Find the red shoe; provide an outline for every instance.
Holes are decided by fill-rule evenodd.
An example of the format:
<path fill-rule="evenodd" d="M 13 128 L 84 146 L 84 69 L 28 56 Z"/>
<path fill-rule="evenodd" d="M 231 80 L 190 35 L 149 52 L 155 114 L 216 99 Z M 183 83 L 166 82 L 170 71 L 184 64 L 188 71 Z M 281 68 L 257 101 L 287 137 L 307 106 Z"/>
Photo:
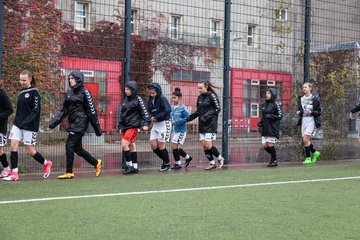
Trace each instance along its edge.
<path fill-rule="evenodd" d="M 19 179 L 18 172 L 13 172 L 8 176 L 3 178 L 4 181 L 18 181 Z"/>
<path fill-rule="evenodd" d="M 11 173 L 12 172 L 9 168 L 9 170 L 3 170 L 0 174 L 0 178 L 8 177 Z"/>
<path fill-rule="evenodd" d="M 47 161 L 46 165 L 45 163 L 44 166 L 44 171 L 43 178 L 46 178 L 44 179 L 48 178 L 51 172 L 52 163 L 51 161 Z"/>

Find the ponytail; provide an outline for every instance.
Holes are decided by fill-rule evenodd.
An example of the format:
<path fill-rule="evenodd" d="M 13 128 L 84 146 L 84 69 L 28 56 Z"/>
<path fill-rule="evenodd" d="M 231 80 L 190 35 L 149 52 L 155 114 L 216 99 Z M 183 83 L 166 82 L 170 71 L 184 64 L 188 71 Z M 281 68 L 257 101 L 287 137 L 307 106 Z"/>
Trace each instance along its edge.
<path fill-rule="evenodd" d="M 201 80 L 203 81 L 198 82 L 204 85 L 207 90 L 207 91 L 211 91 L 214 95 L 215 94 L 216 97 L 219 101 L 218 97 L 217 92 L 216 94 L 215 89 L 218 89 L 218 87 L 215 87 L 211 82 L 206 80 Z"/>

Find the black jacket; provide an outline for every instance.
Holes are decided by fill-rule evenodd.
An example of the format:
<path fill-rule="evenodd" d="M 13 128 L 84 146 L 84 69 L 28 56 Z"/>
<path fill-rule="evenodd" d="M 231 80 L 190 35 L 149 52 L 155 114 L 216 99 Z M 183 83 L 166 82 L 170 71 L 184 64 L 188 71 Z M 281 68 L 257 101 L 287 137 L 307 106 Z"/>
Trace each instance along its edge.
<path fill-rule="evenodd" d="M 171 106 L 170 104 L 164 95 L 162 95 L 162 91 L 161 86 L 157 83 L 152 83 L 147 87 L 150 88 L 154 88 L 157 93 L 157 95 L 153 99 L 150 95 L 148 102 L 148 111 L 151 115 L 153 117 L 159 122 L 167 120 L 170 120 Z"/>
<path fill-rule="evenodd" d="M 216 96 L 213 92 L 209 91 L 206 93 L 202 94 L 198 96 L 197 103 L 197 110 L 191 114 L 190 115 L 187 121 L 191 121 L 196 118 L 199 117 L 199 133 L 217 133 L 218 117 L 218 115 L 221 110 L 221 108 L 218 100 Z"/>
<path fill-rule="evenodd" d="M 321 119 L 320 117 L 322 112 L 321 105 L 319 98 L 315 96 L 313 96 L 313 110 L 310 114 L 314 117 L 315 125 L 316 128 L 320 128 L 321 126 Z M 301 126 L 302 122 L 302 117 L 304 113 L 304 111 L 301 104 L 301 97 L 303 96 L 299 96 L 298 99 L 298 109 L 300 112 L 300 113 L 297 126 Z"/>
<path fill-rule="evenodd" d="M 40 119 L 41 105 L 41 100 L 40 95 L 37 89 L 31 86 L 28 88 L 20 90 L 18 98 L 16 112 L 14 122 L 13 124 L 19 128 L 25 130 L 36 132 L 39 130 Z"/>
<path fill-rule="evenodd" d="M 77 85 L 72 89 L 67 92 L 63 107 L 59 113 L 55 117 L 53 121 L 49 126 L 49 128 L 55 128 L 59 124 L 60 124 L 65 117 L 68 117 L 68 126 L 67 131 L 70 132 L 80 133 L 84 135 L 87 129 L 90 122 L 97 136 L 101 136 L 101 131 L 96 111 L 94 102 L 93 102 L 91 93 L 87 89 L 83 87 L 84 76 L 81 72 L 75 71 L 68 76 L 73 76 L 77 81 Z"/>
<path fill-rule="evenodd" d="M 13 113 L 13 109 L 8 96 L 3 89 L 0 89 L 0 133 L 4 134 L 5 136 L 7 133 L 7 129 L 8 117 Z"/>
<path fill-rule="evenodd" d="M 120 113 L 120 117 L 118 125 L 118 128 L 124 130 L 132 128 L 139 128 L 142 126 L 149 126 L 150 116 L 147 110 L 141 97 L 137 95 L 138 87 L 136 81 L 129 81 L 125 86 L 131 90 L 132 94 L 130 97 L 125 96 L 124 100 L 121 107 Z"/>
<path fill-rule="evenodd" d="M 272 96 L 270 100 L 265 100 L 261 107 L 261 121 L 258 123 L 259 127 L 262 127 L 261 131 L 261 135 L 267 137 L 274 137 L 279 138 L 280 122 L 282 118 L 282 113 L 280 107 L 277 102 L 275 102 L 277 96 L 277 92 L 276 89 L 270 88 L 268 91 L 270 92 Z"/>

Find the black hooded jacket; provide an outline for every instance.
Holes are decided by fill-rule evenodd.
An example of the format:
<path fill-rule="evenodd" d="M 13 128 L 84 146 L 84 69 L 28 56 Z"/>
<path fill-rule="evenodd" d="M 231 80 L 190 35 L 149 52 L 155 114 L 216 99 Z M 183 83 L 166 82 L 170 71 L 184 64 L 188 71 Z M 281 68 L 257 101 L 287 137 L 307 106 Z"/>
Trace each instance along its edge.
<path fill-rule="evenodd" d="M 149 98 L 148 105 L 148 110 L 152 117 L 153 117 L 159 122 L 167 120 L 170 120 L 171 106 L 170 104 L 164 95 L 162 95 L 162 91 L 161 86 L 157 83 L 152 83 L 146 88 L 150 89 L 151 88 L 155 89 L 155 90 L 157 94 L 154 98 L 150 96 Z"/>
<path fill-rule="evenodd" d="M 8 118 L 13 112 L 13 109 L 8 96 L 3 89 L 0 89 L 0 133 L 4 134 L 4 136 L 7 132 L 7 128 Z"/>
<path fill-rule="evenodd" d="M 197 110 L 191 114 L 190 115 L 187 121 L 191 121 L 198 117 L 199 117 L 199 133 L 217 133 L 218 117 L 218 115 L 221 110 L 221 108 L 218 100 L 216 96 L 213 92 L 209 91 L 205 93 L 198 96 L 197 103 Z"/>
<path fill-rule="evenodd" d="M 67 91 L 66 98 L 63 104 L 63 107 L 59 113 L 55 117 L 53 121 L 49 126 L 49 128 L 55 128 L 59 124 L 60 124 L 65 117 L 68 117 L 68 126 L 67 131 L 70 132 L 80 133 L 84 135 L 87 129 L 90 122 L 97 136 L 101 136 L 101 131 L 94 103 L 91 94 L 87 89 L 83 87 L 84 77 L 83 73 L 78 71 L 74 71 L 70 73 L 69 77 L 72 76 L 76 79 L 77 83 L 75 87 Z"/>
<path fill-rule="evenodd" d="M 121 106 L 119 123 L 118 124 L 118 128 L 122 130 L 133 128 L 139 128 L 142 126 L 148 126 L 150 121 L 150 116 L 147 110 L 141 97 L 137 95 L 138 89 L 138 84 L 134 81 L 130 81 L 124 86 L 131 90 L 132 94 L 131 96 L 125 96 L 125 97 Z"/>
<path fill-rule="evenodd" d="M 267 137 L 274 137 L 279 138 L 280 121 L 282 118 L 282 113 L 280 107 L 277 102 L 275 102 L 277 96 L 277 92 L 275 88 L 271 88 L 268 90 L 271 94 L 271 99 L 269 100 L 265 100 L 261 107 L 261 121 L 258 123 L 259 127 L 262 127 L 261 131 L 261 135 Z"/>

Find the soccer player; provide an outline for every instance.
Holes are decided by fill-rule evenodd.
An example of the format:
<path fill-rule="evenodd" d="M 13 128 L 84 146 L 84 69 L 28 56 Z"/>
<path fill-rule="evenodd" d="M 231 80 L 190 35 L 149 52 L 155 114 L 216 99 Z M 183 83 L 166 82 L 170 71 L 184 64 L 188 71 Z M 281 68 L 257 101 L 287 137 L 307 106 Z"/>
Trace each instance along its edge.
<path fill-rule="evenodd" d="M 261 107 L 261 120 L 258 124 L 259 127 L 261 127 L 262 143 L 264 150 L 270 154 L 271 158 L 270 162 L 266 165 L 269 167 L 274 167 L 278 166 L 277 160 L 277 156 L 275 148 L 275 144 L 279 136 L 280 121 L 282 118 L 282 113 L 279 105 L 275 101 L 277 96 L 277 92 L 275 88 L 271 88 L 266 91 L 265 100 Z"/>
<path fill-rule="evenodd" d="M 94 158 L 90 153 L 83 149 L 82 144 L 82 139 L 88 127 L 90 122 L 97 136 L 101 136 L 102 134 L 97 115 L 94 102 L 93 102 L 91 93 L 83 86 L 84 80 L 84 76 L 82 72 L 78 71 L 73 71 L 68 75 L 68 80 L 70 88 L 67 92 L 61 111 L 56 115 L 49 127 L 51 129 L 55 128 L 58 125 L 68 116 L 68 126 L 67 130 L 69 133 L 65 146 L 66 152 L 66 172 L 58 176 L 58 179 L 71 179 L 75 177 L 73 170 L 74 156 L 74 152 L 83 158 L 95 168 L 95 176 L 99 177 L 101 173 L 102 160 Z"/>
<path fill-rule="evenodd" d="M 147 131 L 150 120 L 150 116 L 145 106 L 142 98 L 137 94 L 138 90 L 138 84 L 134 81 L 128 81 L 125 86 L 125 97 L 123 102 L 121 106 L 119 122 L 118 125 L 119 131 L 122 137 L 122 153 L 125 158 L 126 165 L 123 174 L 134 174 L 138 173 L 138 167 L 136 146 L 135 142 L 141 127 L 143 127 L 143 130 Z"/>
<path fill-rule="evenodd" d="M 171 169 L 168 151 L 167 152 L 166 146 L 166 142 L 169 142 L 170 138 L 171 131 L 172 125 L 170 120 L 170 116 L 171 108 L 170 104 L 166 98 L 162 93 L 161 86 L 157 83 L 152 83 L 147 87 L 149 96 L 148 105 L 148 110 L 151 116 L 151 121 L 153 124 L 150 134 L 150 145 L 153 151 L 163 162 L 160 168 L 160 172 L 165 172 Z"/>
<path fill-rule="evenodd" d="M 181 163 L 180 156 L 185 158 L 185 167 L 188 167 L 192 158 L 179 146 L 184 144 L 186 137 L 186 133 L 187 129 L 186 125 L 187 119 L 189 115 L 188 111 L 185 106 L 181 101 L 182 95 L 180 88 L 175 88 L 172 94 L 172 100 L 173 104 L 171 107 L 171 119 L 173 127 L 172 146 L 173 155 L 175 160 L 175 164 L 171 169 L 182 169 Z"/>
<path fill-rule="evenodd" d="M 206 156 L 209 162 L 209 166 L 204 169 L 207 170 L 217 169 L 215 168 L 221 169 L 224 164 L 224 159 L 219 152 L 212 142 L 216 140 L 217 127 L 218 121 L 218 115 L 221 110 L 219 102 L 218 97 L 214 90 L 215 87 L 208 81 L 200 81 L 198 84 L 198 90 L 200 94 L 197 100 L 197 110 L 189 116 L 188 121 L 191 121 L 198 117 L 199 117 L 199 137 Z M 213 157 L 214 155 L 218 162 L 218 167 L 216 164 Z"/>
<path fill-rule="evenodd" d="M 44 166 L 43 178 L 48 178 L 51 172 L 52 162 L 45 159 L 39 152 L 35 150 L 35 146 L 37 138 L 37 133 L 39 129 L 41 105 L 41 98 L 38 89 L 34 87 L 35 85 L 35 79 L 31 72 L 27 70 L 25 70 L 20 73 L 20 81 L 21 89 L 19 93 L 15 117 L 12 128 L 9 135 L 11 152 L 10 156 L 11 164 L 11 174 L 8 176 L 2 179 L 6 181 L 19 181 L 18 168 L 18 151 L 20 141 L 25 145 L 25 149 L 28 155 L 32 157 L 37 161 Z"/>
<path fill-rule="evenodd" d="M 307 82 L 303 84 L 302 88 L 304 95 L 298 97 L 298 110 L 296 113 L 299 117 L 298 125 L 301 126 L 301 132 L 303 140 L 305 151 L 305 159 L 302 163 L 307 165 L 316 163 L 316 162 L 320 155 L 320 152 L 316 150 L 310 140 L 312 136 L 314 136 L 316 128 L 318 128 L 321 126 L 321 122 L 320 118 L 322 110 L 321 109 L 320 99 L 312 94 L 313 86 L 311 83 Z M 310 156 L 312 152 L 312 157 Z"/>
<path fill-rule="evenodd" d="M 4 90 L 2 89 L 3 87 L 3 81 L 0 80 L 0 161 L 3 167 L 3 171 L 0 174 L 0 178 L 3 178 L 8 176 L 11 174 L 11 170 L 8 163 L 6 153 L 5 155 L 4 149 L 5 144 L 6 146 L 7 140 L 7 129 L 8 117 L 13 113 L 13 109 L 8 96 Z"/>

